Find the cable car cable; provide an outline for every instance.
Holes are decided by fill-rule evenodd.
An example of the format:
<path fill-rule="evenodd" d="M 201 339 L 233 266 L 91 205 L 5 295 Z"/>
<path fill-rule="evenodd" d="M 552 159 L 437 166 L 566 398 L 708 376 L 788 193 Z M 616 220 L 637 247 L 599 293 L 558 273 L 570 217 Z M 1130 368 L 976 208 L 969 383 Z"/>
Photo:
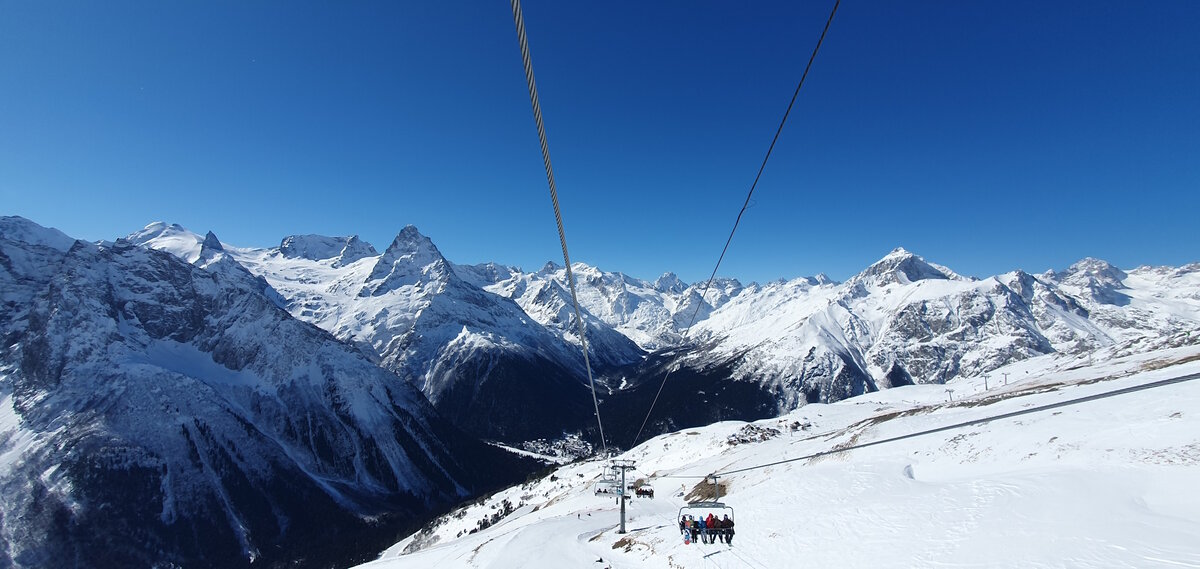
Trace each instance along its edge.
<path fill-rule="evenodd" d="M 596 393 L 596 389 L 590 363 L 584 325 L 576 292 L 576 285 L 570 262 L 564 228 L 549 151 L 548 143 L 538 96 L 520 0 L 511 0 L 511 4 L 525 72 L 531 104 L 539 138 L 541 151 L 554 210 L 576 321 L 579 336 L 599 430 L 603 454 L 607 455 L 607 446 Z"/>
<path fill-rule="evenodd" d="M 836 0 L 823 29 L 799 81 L 750 188 L 716 264 L 700 295 L 700 300 L 683 335 L 685 340 L 697 317 L 699 310 L 720 266 L 743 216 L 750 204 L 751 198 L 761 177 L 774 148 L 779 138 L 806 79 L 829 29 L 841 1 Z M 658 390 L 642 424 L 630 445 L 630 449 L 636 445 L 670 375 L 672 370 L 668 370 Z M 513 0 L 515 6 L 518 0 Z"/>

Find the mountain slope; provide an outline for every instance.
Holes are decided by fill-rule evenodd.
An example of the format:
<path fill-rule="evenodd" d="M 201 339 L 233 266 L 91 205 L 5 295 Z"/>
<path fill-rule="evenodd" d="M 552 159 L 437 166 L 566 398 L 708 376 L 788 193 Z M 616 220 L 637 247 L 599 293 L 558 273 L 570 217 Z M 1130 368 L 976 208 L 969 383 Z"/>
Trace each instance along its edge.
<path fill-rule="evenodd" d="M 0 249 L 7 259 L 47 257 L 41 264 L 20 264 L 28 312 L 7 313 L 10 331 L 0 364 L 0 543 L 7 566 L 147 566 L 230 567 L 300 561 L 319 565 L 350 559 L 367 545 L 443 507 L 528 469 L 506 454 L 474 442 L 445 423 L 417 390 L 322 330 L 296 320 L 276 305 L 264 283 L 227 256 L 213 236 L 195 254 L 196 265 L 122 241 L 103 246 L 77 242 L 67 251 L 44 247 L 17 233 L 0 233 Z"/>
<path fill-rule="evenodd" d="M 775 419 L 755 423 L 727 422 L 658 436 L 616 458 L 637 461 L 631 477 L 653 485 L 656 499 L 630 499 L 625 535 L 617 533 L 618 508 L 613 497 L 592 494 L 604 463 L 597 461 L 564 466 L 540 479 L 499 492 L 484 502 L 455 511 L 399 543 L 364 568 L 554 567 L 579 566 L 662 569 L 696 566 L 747 568 L 803 566 L 844 567 L 982 566 L 993 567 L 1175 567 L 1200 563 L 1200 548 L 1193 536 L 1200 527 L 1200 500 L 1193 488 L 1200 462 L 1200 349 L 1194 346 L 1123 357 L 1105 347 L 1090 366 L 1085 357 L 1039 356 L 1001 369 L 1014 377 L 1010 385 L 984 384 L 981 377 L 952 379 L 946 386 L 917 385 L 873 393 L 830 404 L 813 404 Z M 736 524 L 733 544 L 684 544 L 676 521 L 681 507 L 713 488 L 702 476 L 721 472 L 721 500 L 732 508 Z M 836 450 L 1152 383 L 1169 378 L 1192 378 L 1183 382 L 840 452 Z M 956 389 L 949 402 L 945 387 Z"/>

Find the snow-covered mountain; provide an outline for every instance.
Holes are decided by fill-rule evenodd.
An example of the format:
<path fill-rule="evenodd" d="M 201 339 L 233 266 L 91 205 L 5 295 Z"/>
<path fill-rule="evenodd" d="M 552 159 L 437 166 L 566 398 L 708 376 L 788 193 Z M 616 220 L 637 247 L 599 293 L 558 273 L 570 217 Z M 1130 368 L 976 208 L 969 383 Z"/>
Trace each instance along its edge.
<path fill-rule="evenodd" d="M 277 249 L 224 249 L 283 297 L 282 305 L 296 317 L 306 320 L 359 347 L 370 358 L 418 387 L 440 412 L 462 428 L 480 436 L 514 442 L 561 435 L 564 429 L 576 429 L 590 420 L 591 397 L 582 375 L 582 354 L 562 337 L 536 322 L 511 300 L 491 293 L 463 280 L 428 238 L 409 225 L 380 254 L 356 237 L 334 238 L 308 235 L 286 237 Z M 206 240 L 177 226 L 155 223 L 129 237 L 132 242 L 171 253 L 192 263 L 199 259 Z M 625 345 L 633 344 L 620 335 Z"/>
<path fill-rule="evenodd" d="M 605 395 L 601 412 L 621 419 L 615 432 L 640 421 L 668 370 L 674 370 L 665 405 L 652 416 L 651 432 L 727 418 L 752 419 L 775 415 L 811 402 L 830 402 L 882 388 L 919 383 L 941 383 L 960 376 L 986 372 L 1015 361 L 1053 352 L 1080 353 L 1115 344 L 1129 352 L 1200 342 L 1200 265 L 1122 270 L 1089 258 L 1060 273 L 1035 275 L 1019 271 L 982 279 L 966 277 L 898 248 L 842 284 L 822 276 L 746 285 L 731 279 L 688 285 L 669 272 L 652 283 L 578 263 L 573 266 L 590 349 Z M 454 265 L 439 254 L 431 241 L 410 227 L 380 256 L 364 243 L 347 259 L 341 251 L 356 238 L 288 237 L 280 248 L 264 250 L 227 248 L 241 263 L 281 293 L 290 312 L 363 347 L 391 369 L 412 380 L 450 417 L 478 434 L 514 441 L 533 432 L 528 424 L 495 428 L 511 418 L 498 406 L 499 423 L 479 404 L 479 386 L 500 385 L 489 397 L 521 390 L 521 384 L 590 418 L 577 387 L 585 383 L 564 267 L 550 263 L 532 274 L 496 264 Z M 195 260 L 201 238 L 194 233 L 189 247 L 180 247 L 177 230 L 158 223 L 133 240 Z M 586 421 L 546 422 L 539 436 L 586 426 Z M 530 385 L 531 377 L 554 375 L 552 384 Z M 319 252 L 306 256 L 284 254 L 286 247 Z"/>
<path fill-rule="evenodd" d="M 733 378 L 779 386 L 785 410 L 801 402 L 829 402 L 880 388 L 913 383 L 940 383 L 964 375 L 978 375 L 1022 359 L 1054 352 L 1078 353 L 1113 344 L 1137 344 L 1129 349 L 1200 343 L 1200 273 L 1194 264 L 1178 269 L 1137 269 L 1128 276 L 1103 263 L 1108 280 L 1100 281 L 1090 275 L 1103 262 L 1083 261 L 1061 275 L 1035 277 L 1020 271 L 985 279 L 965 278 L 899 248 L 843 284 L 819 283 L 803 279 L 763 286 L 753 285 L 701 322 L 697 336 L 708 341 L 713 349 L 687 356 L 691 366 L 734 365 Z"/>
<path fill-rule="evenodd" d="M 284 299 L 232 258 L 211 233 L 186 252 L 191 262 L 123 240 L 101 244 L 76 241 L 20 218 L 0 217 L 0 288 L 4 295 L 0 360 L 0 567 L 236 567 L 297 562 L 319 565 L 350 560 L 372 541 L 384 539 L 431 512 L 520 475 L 529 468 L 513 456 L 468 438 L 441 418 L 417 389 L 322 329 L 296 319 L 278 306 Z M 179 228 L 163 227 L 179 244 L 191 240 Z"/>
<path fill-rule="evenodd" d="M 532 273 L 497 265 L 455 266 L 413 227 L 404 228 L 382 253 L 356 237 L 290 236 L 271 249 L 238 248 L 174 225 L 155 223 L 117 242 L 84 243 L 21 218 L 0 218 L 0 515 L 1 559 L 16 567 L 55 564 L 67 550 L 96 552 L 99 564 L 148 565 L 147 551 L 163 551 L 156 559 L 198 565 L 242 565 L 250 560 L 333 559 L 344 551 L 322 545 L 329 525 L 368 536 L 393 531 L 399 521 L 380 512 L 420 515 L 522 469 L 510 456 L 470 440 L 442 419 L 483 437 L 516 443 L 580 430 L 591 441 L 592 409 L 563 268 L 552 264 Z M 669 273 L 652 283 L 580 264 L 573 266 L 610 444 L 627 445 L 656 398 L 646 436 L 721 420 L 775 417 L 809 403 L 825 404 L 888 387 L 991 378 L 1021 362 L 1056 357 L 1117 358 L 1200 344 L 1200 264 L 1122 270 L 1092 258 L 1040 276 L 1019 271 L 982 279 L 965 277 L 899 248 L 842 284 L 820 276 L 746 286 L 732 279 L 688 285 Z M 135 547 L 100 546 L 130 535 L 140 536 Z"/>
<path fill-rule="evenodd" d="M 776 418 L 750 423 L 731 421 L 659 435 L 615 458 L 635 463 L 627 480 L 654 487 L 654 499 L 630 498 L 626 505 L 626 533 L 620 533 L 617 498 L 593 493 L 607 465 L 602 459 L 571 464 L 451 512 L 393 546 L 362 569 L 591 567 L 613 569 L 829 567 L 1164 568 L 1200 565 L 1200 495 L 1194 485 L 1200 474 L 1200 346 L 1162 349 L 1124 357 L 1111 345 L 1089 358 L 1058 353 L 1034 357 L 996 370 L 1013 376 L 1008 384 L 961 375 L 944 385 L 917 385 L 862 395 L 831 404 L 814 403 Z M 677 521 L 680 512 L 702 517 L 707 513 L 733 516 L 733 543 L 684 543 Z M 686 506 L 715 494 L 705 475 L 719 473 L 723 508 Z"/>

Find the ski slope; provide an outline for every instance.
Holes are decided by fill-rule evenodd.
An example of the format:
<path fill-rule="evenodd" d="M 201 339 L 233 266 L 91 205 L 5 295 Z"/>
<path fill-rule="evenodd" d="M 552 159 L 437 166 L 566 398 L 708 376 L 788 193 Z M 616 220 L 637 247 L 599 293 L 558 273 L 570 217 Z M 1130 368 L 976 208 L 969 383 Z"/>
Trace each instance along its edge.
<path fill-rule="evenodd" d="M 383 553 L 369 568 L 558 568 L 995 567 L 1049 568 L 1200 567 L 1200 380 L 1192 380 L 877 445 L 722 476 L 723 501 L 736 509 L 737 533 L 733 545 L 684 545 L 675 522 L 678 509 L 705 473 L 733 471 L 1199 373 L 1200 347 L 1190 346 L 1120 358 L 1101 351 L 1088 357 L 1045 356 L 1017 363 L 984 377 L 962 378 L 946 384 L 901 387 L 826 405 L 808 405 L 783 417 L 754 423 L 727 422 L 659 436 L 620 456 L 638 462 L 636 474 L 654 484 L 657 500 L 630 499 L 626 535 L 617 534 L 617 501 L 591 493 L 603 463 L 590 461 L 561 467 L 545 478 L 503 491 L 443 518 Z M 501 513 L 504 499 L 516 508 L 486 529 L 468 534 L 481 518 Z M 728 438 L 739 433 L 750 439 L 765 431 L 767 440 L 731 445 Z"/>

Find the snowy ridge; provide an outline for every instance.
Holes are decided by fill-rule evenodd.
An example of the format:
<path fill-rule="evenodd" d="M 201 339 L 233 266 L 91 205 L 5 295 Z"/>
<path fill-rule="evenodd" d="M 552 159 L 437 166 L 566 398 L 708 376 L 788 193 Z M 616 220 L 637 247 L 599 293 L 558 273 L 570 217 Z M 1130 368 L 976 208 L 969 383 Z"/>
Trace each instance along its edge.
<path fill-rule="evenodd" d="M 17 216 L 0 216 L 0 234 L 8 239 L 39 247 L 45 247 L 57 250 L 64 253 L 72 247 L 76 240 L 53 228 L 45 228 L 27 219 Z"/>
<path fill-rule="evenodd" d="M 362 258 L 379 255 L 372 245 L 361 240 L 357 235 L 346 237 L 328 237 L 311 235 L 295 235 L 283 238 L 279 247 L 279 251 L 284 257 L 293 258 L 302 258 L 315 261 L 333 259 L 332 267 L 337 267 L 354 262 Z"/>
<path fill-rule="evenodd" d="M 668 272 L 653 283 L 578 263 L 573 266 L 592 360 L 604 390 L 617 394 L 657 383 L 665 369 L 654 359 L 683 347 L 679 364 L 711 382 L 729 378 L 755 387 L 761 396 L 746 394 L 726 410 L 734 416 L 756 418 L 814 402 L 830 402 L 887 387 L 948 381 L 964 375 L 977 375 L 1020 360 L 1051 353 L 1080 354 L 1119 344 L 1126 353 L 1200 342 L 1200 278 L 1196 267 L 1118 269 L 1098 259 L 1085 259 L 1062 272 L 1033 275 L 1020 271 L 982 279 L 965 277 L 899 247 L 842 284 L 819 275 L 759 285 L 718 278 L 701 299 L 704 283 L 689 285 Z M 407 226 L 384 253 L 341 265 L 331 254 L 345 238 L 303 237 L 308 256 L 288 256 L 281 250 L 224 249 L 278 292 L 289 312 L 363 348 L 390 369 L 413 381 L 460 425 L 489 377 L 535 373 L 555 376 L 553 383 L 542 387 L 571 400 L 572 385 L 585 384 L 565 268 L 551 263 L 532 273 L 492 263 L 473 266 L 455 265 L 444 258 L 430 239 Z M 181 239 L 173 229 L 170 241 L 139 241 L 197 259 L 199 235 Z M 703 396 L 690 403 L 691 421 L 710 421 L 729 414 L 703 410 Z M 650 429 L 663 430 L 679 418 L 655 417 Z M 560 427 L 570 432 L 585 425 L 569 421 Z M 500 439 L 500 433 L 484 429 L 477 434 Z M 619 408 L 638 397 L 612 400 Z M 696 318 L 686 345 L 682 334 Z M 763 395 L 774 402 L 764 408 Z"/>
<path fill-rule="evenodd" d="M 1200 342 L 1200 320 L 1197 316 L 1195 271 L 1187 269 L 1138 269 L 1135 278 L 1110 268 L 1084 263 L 1107 278 L 1100 282 L 1078 266 L 1064 275 L 1039 278 L 1020 272 L 980 280 L 963 278 L 899 248 L 846 283 L 811 286 L 805 281 L 748 287 L 745 298 L 734 297 L 700 325 L 700 337 L 710 339 L 712 350 L 691 356 L 698 367 L 735 362 L 735 378 L 778 384 L 788 396 L 783 408 L 792 408 L 796 402 L 830 401 L 884 387 L 914 383 L 944 382 L 963 375 L 977 375 L 1019 360 L 1053 352 L 1080 353 L 1116 343 L 1127 344 L 1127 352 Z M 1120 297 L 1131 299 L 1118 304 L 1109 302 Z"/>
<path fill-rule="evenodd" d="M 738 470 L 1177 377 L 1200 375 L 1200 348 L 1193 346 L 1122 357 L 1104 349 L 1096 355 L 1102 364 L 1062 355 L 1039 356 L 998 370 L 1013 376 L 1007 385 L 977 377 L 960 377 L 943 386 L 911 386 L 856 397 L 833 404 L 813 404 L 775 419 L 754 423 L 728 422 L 657 436 L 617 458 L 638 461 L 634 476 L 655 486 L 656 500 L 630 499 L 626 535 L 617 534 L 618 509 L 613 498 L 593 496 L 592 487 L 604 465 L 599 462 L 577 463 L 449 514 L 399 543 L 362 568 L 383 569 L 436 566 L 440 568 L 593 566 L 617 569 L 705 566 L 729 568 L 976 566 L 999 567 L 1174 567 L 1200 564 L 1200 548 L 1193 536 L 1200 525 L 1200 499 L 1193 486 L 1200 469 L 1200 379 L 830 455 L 722 476 L 722 500 L 737 511 L 734 544 L 684 545 L 675 518 L 687 495 L 703 484 L 698 479 L 674 478 Z"/>

